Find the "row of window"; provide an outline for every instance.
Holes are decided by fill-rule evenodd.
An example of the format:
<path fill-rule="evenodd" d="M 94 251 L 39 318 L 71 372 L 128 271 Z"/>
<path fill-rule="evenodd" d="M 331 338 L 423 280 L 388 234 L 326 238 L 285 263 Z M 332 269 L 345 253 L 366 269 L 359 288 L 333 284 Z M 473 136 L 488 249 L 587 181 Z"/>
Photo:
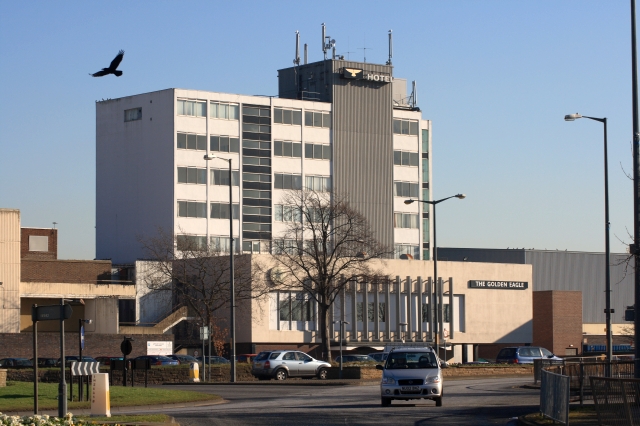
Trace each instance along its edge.
<path fill-rule="evenodd" d="M 418 245 L 402 244 L 396 244 L 394 247 L 394 257 L 397 259 L 404 258 L 411 255 L 411 258 L 418 260 L 420 259 L 420 248 Z"/>
<path fill-rule="evenodd" d="M 331 113 L 327 112 L 321 112 L 305 111 L 305 126 L 312 127 L 316 127 L 331 128 Z"/>
<path fill-rule="evenodd" d="M 225 252 L 228 253 L 230 246 L 230 238 L 221 236 L 211 236 L 209 242 L 209 247 L 207 244 L 207 240 L 206 236 L 190 235 L 177 235 L 177 250 L 205 250 L 208 248 L 215 251 Z M 236 237 L 234 244 L 235 251 L 237 251 L 238 241 Z"/>
<path fill-rule="evenodd" d="M 206 117 L 207 104 L 206 101 L 195 100 L 177 99 L 177 114 L 180 115 L 198 117 Z M 238 120 L 239 116 L 239 105 L 237 104 L 222 102 L 210 102 L 210 117 L 215 118 L 231 120 Z"/>
<path fill-rule="evenodd" d="M 207 184 L 206 168 L 186 167 L 178 167 L 178 183 L 195 184 Z M 211 169 L 210 172 L 211 179 L 210 180 L 210 184 L 215 185 L 229 185 L 229 173 L 228 169 Z M 232 171 L 232 186 L 239 186 L 239 171 Z"/>
<path fill-rule="evenodd" d="M 394 150 L 394 165 L 405 166 L 417 167 L 419 164 L 419 154 L 416 152 L 411 152 Z"/>
<path fill-rule="evenodd" d="M 422 306 L 421 319 L 422 323 L 430 323 L 431 308 L 429 304 L 423 302 Z M 386 322 L 386 302 L 378 302 L 378 322 Z M 375 302 L 367 302 L 367 317 L 369 322 L 376 322 L 375 313 Z M 443 304 L 443 322 L 448 323 L 452 320 L 450 318 L 451 316 L 450 307 L 449 303 Z M 357 302 L 357 321 L 362 322 L 364 319 L 364 302 Z"/>
<path fill-rule="evenodd" d="M 126 122 L 140 120 L 142 119 L 142 108 L 136 108 L 132 109 L 126 110 L 124 112 L 124 121 Z"/>
<path fill-rule="evenodd" d="M 407 135 L 411 135 L 418 136 L 419 123 L 418 121 L 399 119 L 393 119 L 393 133 L 396 134 Z"/>
<path fill-rule="evenodd" d="M 300 208 L 296 206 L 282 205 L 274 205 L 274 211 L 275 221 L 282 222 L 301 222 L 302 216 Z"/>
<path fill-rule="evenodd" d="M 178 217 L 207 218 L 206 203 L 193 201 L 178 201 Z M 229 219 L 229 203 L 210 203 L 210 218 L 219 219 Z M 232 211 L 233 219 L 239 219 L 239 204 L 232 204 Z"/>
<path fill-rule="evenodd" d="M 278 124 L 301 125 L 302 118 L 301 114 L 301 110 L 278 108 L 274 108 L 274 113 L 273 122 Z"/>
<path fill-rule="evenodd" d="M 419 218 L 418 214 L 404 213 L 394 213 L 394 228 L 403 228 L 418 229 L 419 225 Z"/>
<path fill-rule="evenodd" d="M 419 190 L 419 184 L 417 183 L 406 182 L 394 181 L 394 196 L 400 197 L 413 198 L 418 198 Z M 428 200 L 428 198 L 424 198 L 422 199 Z"/>

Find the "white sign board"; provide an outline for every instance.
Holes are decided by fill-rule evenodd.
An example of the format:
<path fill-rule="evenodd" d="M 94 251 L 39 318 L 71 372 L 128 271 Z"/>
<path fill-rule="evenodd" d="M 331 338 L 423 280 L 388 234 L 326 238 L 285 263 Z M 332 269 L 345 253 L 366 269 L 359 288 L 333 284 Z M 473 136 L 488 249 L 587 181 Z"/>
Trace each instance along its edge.
<path fill-rule="evenodd" d="M 164 355 L 164 356 L 173 354 L 173 342 L 169 341 L 147 341 L 147 355 Z"/>

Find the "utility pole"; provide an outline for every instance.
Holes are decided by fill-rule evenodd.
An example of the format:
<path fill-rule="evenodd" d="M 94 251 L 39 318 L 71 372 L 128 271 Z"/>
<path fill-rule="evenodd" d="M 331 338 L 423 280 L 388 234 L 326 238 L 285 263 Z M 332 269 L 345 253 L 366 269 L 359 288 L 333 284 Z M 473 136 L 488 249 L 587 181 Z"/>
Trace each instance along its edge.
<path fill-rule="evenodd" d="M 638 96 L 637 73 L 636 21 L 635 0 L 631 0 L 631 18 L 632 72 L 632 98 L 633 142 L 633 177 L 634 223 L 633 227 L 634 231 L 634 243 L 631 252 L 634 258 L 634 277 L 635 303 L 636 311 L 640 309 L 640 278 L 638 249 L 640 248 L 640 210 L 639 206 L 640 202 L 640 162 L 639 158 L 640 152 L 639 146 L 640 138 L 640 131 L 638 119 Z M 634 344 L 635 348 L 634 367 L 634 378 L 640 378 L 640 337 L 638 333 L 640 329 L 640 316 L 635 312 L 634 323 Z"/>

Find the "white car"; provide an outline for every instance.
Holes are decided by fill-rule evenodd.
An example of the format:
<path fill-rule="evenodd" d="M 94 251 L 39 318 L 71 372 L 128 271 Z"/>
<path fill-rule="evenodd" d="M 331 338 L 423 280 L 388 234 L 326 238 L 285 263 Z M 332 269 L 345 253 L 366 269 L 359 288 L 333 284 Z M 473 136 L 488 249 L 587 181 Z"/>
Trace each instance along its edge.
<path fill-rule="evenodd" d="M 384 365 L 377 365 L 376 368 L 382 370 L 382 380 L 380 385 L 382 406 L 389 406 L 393 400 L 429 399 L 434 400 L 437 406 L 442 406 L 443 386 L 443 379 L 440 362 L 433 349 L 429 347 L 420 348 L 416 347 L 409 348 L 399 348 L 391 350 Z"/>

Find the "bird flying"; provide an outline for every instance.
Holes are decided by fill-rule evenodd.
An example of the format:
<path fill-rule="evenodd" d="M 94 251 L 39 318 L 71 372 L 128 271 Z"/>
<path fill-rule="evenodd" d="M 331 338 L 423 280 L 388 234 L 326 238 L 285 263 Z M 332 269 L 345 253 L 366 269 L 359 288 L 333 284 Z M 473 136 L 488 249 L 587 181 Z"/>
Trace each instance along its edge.
<path fill-rule="evenodd" d="M 102 70 L 92 74 L 89 74 L 95 77 L 101 77 L 109 74 L 113 74 L 119 77 L 124 73 L 122 71 L 116 70 L 122 60 L 124 55 L 124 51 L 120 50 L 118 54 L 112 61 L 108 68 L 103 68 Z"/>

